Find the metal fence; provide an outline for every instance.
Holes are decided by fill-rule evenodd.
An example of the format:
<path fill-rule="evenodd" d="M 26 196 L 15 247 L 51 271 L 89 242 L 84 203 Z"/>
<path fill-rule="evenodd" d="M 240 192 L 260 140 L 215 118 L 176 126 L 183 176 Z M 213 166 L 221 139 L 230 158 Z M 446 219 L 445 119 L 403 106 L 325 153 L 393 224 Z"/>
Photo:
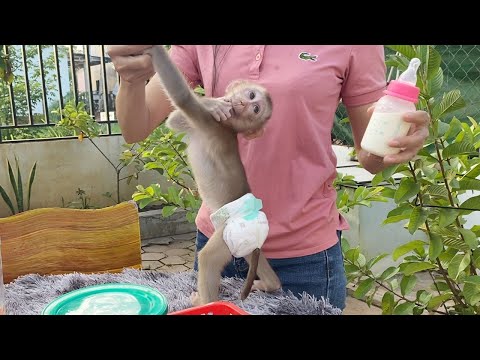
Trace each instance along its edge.
<path fill-rule="evenodd" d="M 90 113 L 101 126 L 101 135 L 108 135 L 120 134 L 115 114 L 115 95 L 119 81 L 118 76 L 113 67 L 103 45 L 11 45 L 4 47 L 4 52 L 8 55 L 14 76 L 14 81 L 8 85 L 0 80 L 0 142 L 54 139 L 69 137 L 74 135 L 70 131 L 62 128 L 54 127 L 60 119 L 62 109 L 68 101 L 86 103 L 86 111 Z M 59 110 L 60 114 L 56 114 L 54 110 Z"/>
<path fill-rule="evenodd" d="M 4 51 L 9 55 L 14 75 L 14 82 L 8 86 L 0 80 L 0 142 L 55 139 L 73 136 L 69 131 L 53 126 L 60 120 L 60 116 L 52 111 L 62 109 L 67 101 L 84 102 L 88 111 L 102 127 L 102 135 L 116 135 L 120 133 L 115 114 L 115 98 L 119 82 L 119 78 L 112 65 L 103 45 L 4 45 Z M 452 114 L 460 118 L 470 115 L 480 121 L 480 86 L 475 86 L 480 79 L 480 45 L 435 45 L 442 56 L 444 75 L 444 91 L 459 88 L 468 106 Z M 339 105 L 332 134 L 332 141 L 353 145 L 350 126 L 341 120 L 347 117 L 344 106 Z"/>
<path fill-rule="evenodd" d="M 436 45 L 435 47 L 442 56 L 442 67 L 444 74 L 444 82 L 442 91 L 447 92 L 454 89 L 459 89 L 466 102 L 467 106 L 455 112 L 451 113 L 451 117 L 455 116 L 462 121 L 466 120 L 466 116 L 470 116 L 480 122 L 480 45 Z M 335 142 L 353 145 L 351 130 L 349 124 L 341 121 L 348 116 L 342 104 L 337 111 L 334 127 L 332 133 L 332 138 Z M 387 47 L 384 53 L 388 54 L 392 52 Z"/>

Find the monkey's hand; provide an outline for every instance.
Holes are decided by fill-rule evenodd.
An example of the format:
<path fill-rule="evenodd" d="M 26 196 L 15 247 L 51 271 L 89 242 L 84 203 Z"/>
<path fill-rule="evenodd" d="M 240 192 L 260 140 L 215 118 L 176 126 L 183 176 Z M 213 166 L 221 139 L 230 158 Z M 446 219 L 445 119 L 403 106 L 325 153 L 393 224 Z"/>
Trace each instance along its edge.
<path fill-rule="evenodd" d="M 230 102 L 222 98 L 203 98 L 203 104 L 208 112 L 213 116 L 215 120 L 219 122 L 224 121 L 231 117 L 232 115 L 231 113 L 232 105 Z"/>

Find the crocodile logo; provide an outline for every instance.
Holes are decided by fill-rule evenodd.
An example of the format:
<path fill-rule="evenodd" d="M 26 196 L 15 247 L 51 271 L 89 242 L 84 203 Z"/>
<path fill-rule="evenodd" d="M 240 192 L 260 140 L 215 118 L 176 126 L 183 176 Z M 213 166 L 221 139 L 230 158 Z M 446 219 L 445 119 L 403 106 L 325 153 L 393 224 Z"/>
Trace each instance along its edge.
<path fill-rule="evenodd" d="M 308 52 L 301 52 L 298 57 L 299 57 L 299 59 L 307 61 L 317 61 L 317 55 L 312 55 Z"/>

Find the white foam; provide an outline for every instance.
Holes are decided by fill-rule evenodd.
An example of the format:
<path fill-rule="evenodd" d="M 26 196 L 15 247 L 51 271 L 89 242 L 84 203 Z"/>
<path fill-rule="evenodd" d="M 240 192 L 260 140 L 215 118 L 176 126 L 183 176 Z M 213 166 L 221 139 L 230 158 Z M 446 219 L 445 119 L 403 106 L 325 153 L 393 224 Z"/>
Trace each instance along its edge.
<path fill-rule="evenodd" d="M 99 294 L 86 298 L 77 309 L 67 312 L 66 315 L 138 315 L 141 309 L 141 306 L 137 299 L 132 295 L 123 293 L 110 293 L 106 294 Z"/>

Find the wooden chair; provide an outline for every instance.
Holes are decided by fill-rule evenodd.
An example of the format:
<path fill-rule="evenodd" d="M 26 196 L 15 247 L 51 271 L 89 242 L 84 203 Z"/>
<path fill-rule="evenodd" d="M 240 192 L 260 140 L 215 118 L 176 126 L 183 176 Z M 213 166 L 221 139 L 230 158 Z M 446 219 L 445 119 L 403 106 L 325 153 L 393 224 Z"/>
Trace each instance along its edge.
<path fill-rule="evenodd" d="M 141 269 L 141 247 L 140 228 L 137 208 L 133 200 L 109 207 L 100 209 L 40 208 L 0 219 L 0 236 L 3 267 L 4 283 L 10 282 L 19 276 L 31 273 L 37 273 L 42 275 L 78 272 L 87 273 L 120 272 L 126 267 Z"/>

